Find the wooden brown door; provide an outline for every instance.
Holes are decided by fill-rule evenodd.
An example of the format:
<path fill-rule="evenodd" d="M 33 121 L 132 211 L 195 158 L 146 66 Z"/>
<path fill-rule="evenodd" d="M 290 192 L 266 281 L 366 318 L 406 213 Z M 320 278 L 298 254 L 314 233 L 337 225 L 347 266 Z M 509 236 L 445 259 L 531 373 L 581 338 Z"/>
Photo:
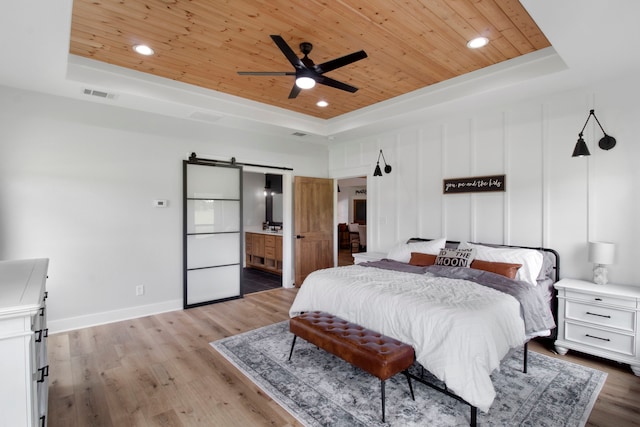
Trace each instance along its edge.
<path fill-rule="evenodd" d="M 297 287 L 301 286 L 307 275 L 316 270 L 334 266 L 333 255 L 333 213 L 334 186 L 332 179 L 303 177 L 295 176 L 294 181 L 294 216 L 295 250 L 295 283 Z"/>

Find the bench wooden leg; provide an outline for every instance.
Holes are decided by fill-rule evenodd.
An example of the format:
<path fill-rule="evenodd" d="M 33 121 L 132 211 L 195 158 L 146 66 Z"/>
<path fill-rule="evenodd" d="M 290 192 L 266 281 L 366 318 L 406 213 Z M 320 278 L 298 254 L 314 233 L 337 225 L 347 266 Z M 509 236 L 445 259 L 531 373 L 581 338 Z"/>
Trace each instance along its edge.
<path fill-rule="evenodd" d="M 290 351 L 289 358 L 288 360 L 291 360 L 292 355 L 296 341 L 297 337 L 298 336 L 294 334 L 294 335 Z"/>

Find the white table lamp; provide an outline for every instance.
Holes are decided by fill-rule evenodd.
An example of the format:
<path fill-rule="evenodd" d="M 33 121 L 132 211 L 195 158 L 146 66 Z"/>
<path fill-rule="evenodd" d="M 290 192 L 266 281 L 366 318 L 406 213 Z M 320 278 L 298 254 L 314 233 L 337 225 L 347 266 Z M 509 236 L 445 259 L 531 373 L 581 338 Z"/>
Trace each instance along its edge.
<path fill-rule="evenodd" d="M 608 242 L 589 242 L 589 261 L 595 264 L 593 269 L 594 275 L 594 283 L 601 285 L 607 284 L 607 272 L 606 265 L 613 264 L 615 257 L 615 244 Z"/>

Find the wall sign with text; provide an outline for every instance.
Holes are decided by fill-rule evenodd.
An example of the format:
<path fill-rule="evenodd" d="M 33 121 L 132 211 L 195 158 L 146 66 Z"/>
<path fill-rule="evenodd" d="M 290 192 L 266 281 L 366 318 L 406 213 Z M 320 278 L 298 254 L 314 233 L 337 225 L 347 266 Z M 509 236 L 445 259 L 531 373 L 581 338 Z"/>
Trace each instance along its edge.
<path fill-rule="evenodd" d="M 448 194 L 478 192 L 505 192 L 505 175 L 495 175 L 493 176 L 471 177 L 463 178 L 443 179 L 443 194 Z"/>

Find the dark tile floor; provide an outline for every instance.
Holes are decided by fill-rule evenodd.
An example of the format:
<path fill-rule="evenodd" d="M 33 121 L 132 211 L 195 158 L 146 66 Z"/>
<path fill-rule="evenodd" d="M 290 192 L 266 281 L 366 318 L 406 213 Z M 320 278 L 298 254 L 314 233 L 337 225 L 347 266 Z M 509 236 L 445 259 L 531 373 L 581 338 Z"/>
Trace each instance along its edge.
<path fill-rule="evenodd" d="M 243 268 L 243 293 L 246 294 L 277 288 L 282 286 L 282 280 L 281 276 L 253 268 Z M 352 252 L 348 249 L 340 249 L 338 256 L 338 266 L 352 265 L 353 261 Z"/>
<path fill-rule="evenodd" d="M 282 286 L 282 278 L 278 275 L 251 268 L 244 268 L 242 280 L 243 288 L 243 293 L 246 294 L 277 288 Z"/>

